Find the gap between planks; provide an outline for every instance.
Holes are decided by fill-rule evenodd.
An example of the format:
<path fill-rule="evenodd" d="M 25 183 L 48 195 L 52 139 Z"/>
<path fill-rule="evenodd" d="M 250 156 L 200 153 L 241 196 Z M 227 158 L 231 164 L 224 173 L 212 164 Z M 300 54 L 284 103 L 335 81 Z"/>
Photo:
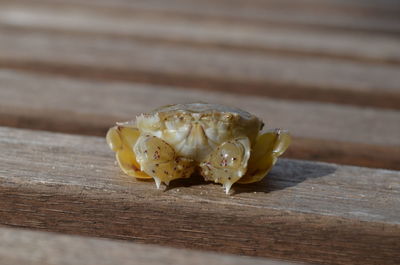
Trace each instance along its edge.
<path fill-rule="evenodd" d="M 175 182 L 167 191 L 156 190 L 154 183 L 137 181 L 122 174 L 114 163 L 114 156 L 106 145 L 104 138 L 77 136 L 15 129 L 2 127 L 0 133 L 0 224 L 20 226 L 67 233 L 115 238 L 179 247 L 217 251 L 221 252 L 331 264 L 398 264 L 400 260 L 400 171 L 378 170 L 330 164 L 281 159 L 264 181 L 255 184 L 234 186 L 235 193 L 232 197 L 225 195 L 220 185 L 210 184 L 195 179 Z"/>
<path fill-rule="evenodd" d="M 130 120 L 140 113 L 164 105 L 182 102 L 204 101 L 236 106 L 256 114 L 266 122 L 267 128 L 279 127 L 289 129 L 296 138 L 286 154 L 288 157 L 385 168 L 400 169 L 400 141 L 398 137 L 400 133 L 400 111 L 372 109 L 296 101 L 283 101 L 246 95 L 239 97 L 226 93 L 188 90 L 164 86 L 157 86 L 106 81 L 82 80 L 7 70 L 0 70 L 0 125 L 91 135 L 103 136 L 108 128 L 118 121 Z"/>

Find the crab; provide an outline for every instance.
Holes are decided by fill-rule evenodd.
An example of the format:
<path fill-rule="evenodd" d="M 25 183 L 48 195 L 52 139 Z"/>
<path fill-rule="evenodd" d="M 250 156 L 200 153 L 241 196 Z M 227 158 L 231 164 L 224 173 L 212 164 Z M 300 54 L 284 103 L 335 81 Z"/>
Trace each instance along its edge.
<path fill-rule="evenodd" d="M 158 190 L 163 182 L 167 187 L 172 180 L 189 177 L 196 172 L 200 173 L 206 181 L 211 181 L 222 184 L 227 195 L 235 182 L 243 184 L 257 182 L 264 178 L 276 162 L 278 157 L 284 153 L 292 140 L 287 130 L 275 129 L 261 133 L 264 125 L 261 119 L 247 112 L 237 108 L 222 105 L 206 103 L 191 103 L 183 104 L 168 105 L 140 115 L 136 117 L 136 121 L 130 121 L 117 124 L 108 130 L 106 137 L 109 147 L 116 152 L 116 159 L 123 173 L 138 179 L 154 179 Z"/>

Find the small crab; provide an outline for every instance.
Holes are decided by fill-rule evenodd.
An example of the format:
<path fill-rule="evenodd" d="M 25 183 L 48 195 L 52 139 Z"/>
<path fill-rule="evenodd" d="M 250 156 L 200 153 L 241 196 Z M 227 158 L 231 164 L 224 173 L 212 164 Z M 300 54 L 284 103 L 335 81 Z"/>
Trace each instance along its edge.
<path fill-rule="evenodd" d="M 122 171 L 128 175 L 140 179 L 154 179 L 158 189 L 163 182 L 167 187 L 172 180 L 182 178 L 188 178 L 195 172 L 199 172 L 206 180 L 222 184 L 228 194 L 233 183 L 250 183 L 259 181 L 264 178 L 280 156 L 288 147 L 291 141 L 290 136 L 286 130 L 276 129 L 260 134 L 264 124 L 260 119 L 253 115 L 240 109 L 216 104 L 202 103 L 167 105 L 151 112 L 142 114 L 136 117 L 136 121 L 120 123 L 108 130 L 106 140 L 111 149 L 116 152 L 116 158 Z"/>

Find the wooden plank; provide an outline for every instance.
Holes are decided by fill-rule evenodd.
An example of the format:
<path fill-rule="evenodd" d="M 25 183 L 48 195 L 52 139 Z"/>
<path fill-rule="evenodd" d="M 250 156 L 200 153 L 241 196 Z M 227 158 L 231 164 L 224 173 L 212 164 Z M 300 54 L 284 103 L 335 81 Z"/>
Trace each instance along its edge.
<path fill-rule="evenodd" d="M 17 265 L 55 265 L 96 264 L 100 265 L 111 264 L 128 265 L 126 264 L 137 265 L 145 264 L 162 265 L 211 264 L 225 265 L 223 264 L 238 264 L 253 265 L 257 264 L 274 265 L 289 265 L 294 263 L 257 258 L 218 254 L 155 246 L 123 242 L 119 241 L 76 236 L 70 236 L 50 233 L 0 227 L 0 261 L 2 264 Z"/>
<path fill-rule="evenodd" d="M 136 181 L 122 174 L 114 163 L 113 155 L 106 145 L 104 138 L 76 136 L 5 128 L 0 128 L 0 224 L 19 226 L 69 233 L 133 240 L 141 242 L 256 256 L 280 258 L 330 264 L 398 264 L 400 247 L 400 172 L 281 159 L 265 180 L 257 184 L 236 186 L 234 196 L 226 196 L 219 185 L 203 183 L 199 180 L 175 182 L 167 191 L 156 190 L 153 183 Z"/>
<path fill-rule="evenodd" d="M 138 114 L 163 105 L 180 102 L 201 101 L 219 103 L 237 106 L 256 114 L 266 122 L 267 128 L 281 127 L 289 129 L 295 137 L 292 147 L 288 150 L 287 157 L 352 164 L 373 167 L 400 169 L 400 111 L 371 109 L 315 103 L 261 98 L 249 95 L 238 97 L 228 93 L 195 91 L 169 87 L 106 81 L 82 80 L 6 70 L 1 70 L 0 75 L 0 125 L 92 135 L 105 135 L 106 130 L 116 122 L 133 119 Z"/>
<path fill-rule="evenodd" d="M 269 25 L 276 27 L 293 28 L 313 28 L 333 31 L 368 32 L 391 34 L 398 35 L 400 29 L 398 24 L 400 9 L 398 4 L 392 3 L 365 3 L 361 4 L 348 3 L 324 3 L 313 1 L 286 1 L 280 2 L 266 1 L 194 1 L 173 0 L 167 2 L 158 0 L 152 1 L 111 1 L 105 0 L 88 2 L 88 1 L 75 0 L 67 2 L 79 3 L 82 6 L 98 6 L 110 9 L 121 8 L 131 11 L 150 12 L 159 16 L 177 16 L 184 17 L 188 19 L 196 19 L 246 23 L 250 24 Z M 58 0 L 57 3 L 65 3 L 68 1 L 62 0 Z"/>
<path fill-rule="evenodd" d="M 214 46 L 226 49 L 237 50 L 248 50 L 278 54 L 301 56 L 312 56 L 360 61 L 371 63 L 400 64 L 400 39 L 396 37 L 382 36 L 374 34 L 367 34 L 363 35 L 343 32 L 336 32 L 296 29 L 285 29 L 273 27 L 252 25 L 245 25 L 210 21 L 206 20 L 192 20 L 168 16 L 157 16 L 143 12 L 129 12 L 125 9 L 107 9 L 96 6 L 89 6 L 73 4 L 69 2 L 63 3 L 60 9 L 60 3 L 37 2 L 33 5 L 20 1 L 7 2 L 0 2 L 0 22 L 5 25 L 17 27 L 55 29 L 67 31 L 76 31 L 112 35 L 124 36 L 161 42 L 169 42 L 200 47 Z"/>
<path fill-rule="evenodd" d="M 334 61 L 318 58 L 299 58 L 253 52 L 223 50 L 212 48 L 200 48 L 165 43 L 149 42 L 140 40 L 103 36 L 95 38 L 89 34 L 72 34 L 67 32 L 25 29 L 3 29 L 0 33 L 4 37 L 0 43 L 0 67 L 8 67 L 33 71 L 41 71 L 75 76 L 81 75 L 104 79 L 115 79 L 185 86 L 192 88 L 214 89 L 242 93 L 249 93 L 280 98 L 291 98 L 345 103 L 399 109 L 400 103 L 399 85 L 400 81 L 400 66 L 380 66 L 344 61 Z"/>

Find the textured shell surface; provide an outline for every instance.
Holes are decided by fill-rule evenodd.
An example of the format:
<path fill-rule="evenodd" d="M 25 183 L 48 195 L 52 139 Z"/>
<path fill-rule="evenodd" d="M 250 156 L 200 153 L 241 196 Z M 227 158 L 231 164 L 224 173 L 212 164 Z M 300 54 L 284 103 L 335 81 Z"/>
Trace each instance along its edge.
<path fill-rule="evenodd" d="M 261 120 L 255 116 L 247 112 L 237 108 L 222 105 L 205 103 L 191 103 L 189 104 L 182 104 L 168 105 L 154 110 L 148 113 L 144 113 L 136 117 L 136 125 L 142 134 L 149 134 L 161 138 L 173 147 L 180 156 L 191 158 L 197 161 L 201 161 L 216 147 L 222 143 L 241 136 L 248 137 L 251 143 L 253 144 L 263 124 Z"/>

